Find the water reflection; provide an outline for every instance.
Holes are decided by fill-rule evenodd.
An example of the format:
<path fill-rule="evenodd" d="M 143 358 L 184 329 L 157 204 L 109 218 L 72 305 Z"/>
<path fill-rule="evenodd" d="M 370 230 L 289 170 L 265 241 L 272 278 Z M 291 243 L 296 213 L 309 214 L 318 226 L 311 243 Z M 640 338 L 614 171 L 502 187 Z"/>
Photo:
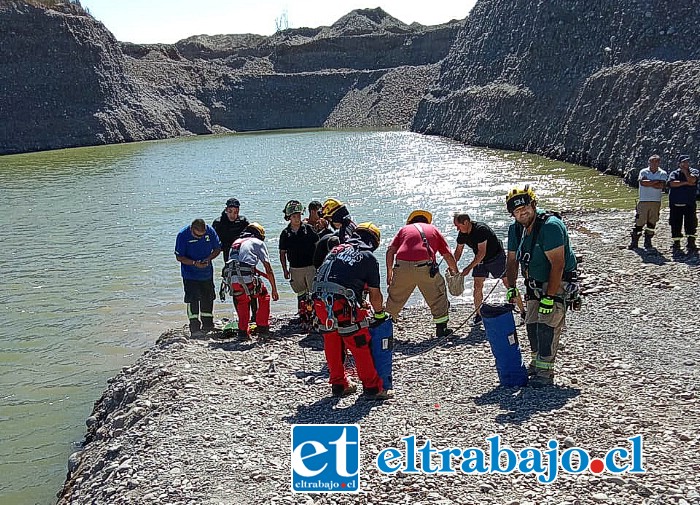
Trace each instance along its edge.
<path fill-rule="evenodd" d="M 543 206 L 556 209 L 633 208 L 635 193 L 616 178 L 603 176 L 594 171 L 529 155 L 468 147 L 449 140 L 396 131 L 296 131 L 282 133 L 232 135 L 68 150 L 0 158 L 0 223 L 5 233 L 0 254 L 3 288 L 0 299 L 4 307 L 0 320 L 0 450 L 0 503 L 50 502 L 63 479 L 72 441 L 83 438 L 83 422 L 108 379 L 167 328 L 186 324 L 179 268 L 172 252 L 177 231 L 197 216 L 210 222 L 221 213 L 225 200 L 233 195 L 242 201 L 242 214 L 265 225 L 274 266 L 278 264 L 277 237 L 285 225 L 282 210 L 285 201 L 294 198 L 307 202 L 335 195 L 346 203 L 357 222 L 372 220 L 382 229 L 382 245 L 378 251 L 383 273 L 385 247 L 414 207 L 429 208 L 454 247 L 453 211 L 463 210 L 488 223 L 503 237 L 509 220 L 504 210 L 504 195 L 513 185 L 534 184 Z M 288 285 L 281 281 L 281 302 L 272 305 L 275 312 L 293 312 L 296 300 Z M 232 306 L 216 304 L 216 316 L 230 315 Z"/>

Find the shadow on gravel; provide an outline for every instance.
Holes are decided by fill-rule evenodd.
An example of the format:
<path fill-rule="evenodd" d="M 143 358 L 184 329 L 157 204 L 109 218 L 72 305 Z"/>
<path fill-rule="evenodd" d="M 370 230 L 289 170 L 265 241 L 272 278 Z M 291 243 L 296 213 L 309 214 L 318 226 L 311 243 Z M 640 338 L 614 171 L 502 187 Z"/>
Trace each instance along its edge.
<path fill-rule="evenodd" d="M 649 249 L 644 249 L 638 248 L 631 251 L 638 255 L 643 263 L 646 263 L 658 265 L 662 265 L 670 261 L 664 255 L 655 248 Z"/>
<path fill-rule="evenodd" d="M 475 398 L 473 402 L 477 405 L 499 404 L 501 409 L 509 412 L 496 414 L 495 421 L 499 423 L 520 424 L 530 419 L 532 415 L 541 412 L 553 411 L 562 407 L 571 399 L 579 395 L 581 390 L 567 386 L 554 386 L 542 388 L 533 388 L 529 387 L 519 388 L 508 388 L 499 386 Z"/>
<path fill-rule="evenodd" d="M 676 262 L 685 263 L 689 265 L 693 265 L 695 266 L 700 265 L 700 257 L 697 252 L 695 253 L 691 253 L 687 254 L 683 252 L 673 253 L 673 261 Z"/>
<path fill-rule="evenodd" d="M 296 414 L 283 418 L 288 424 L 347 424 L 354 423 L 363 418 L 375 407 L 382 403 L 358 398 L 356 402 L 346 408 L 334 408 L 342 399 L 331 397 L 327 397 L 318 400 L 310 405 L 298 405 Z"/>
<path fill-rule="evenodd" d="M 251 340 L 243 341 L 238 340 L 234 339 L 229 340 L 213 341 L 208 344 L 209 349 L 220 349 L 226 351 L 246 351 L 251 349 L 256 346 L 256 341 Z"/>
<path fill-rule="evenodd" d="M 449 348 L 461 345 L 471 346 L 482 343 L 486 341 L 486 334 L 481 325 L 475 326 L 469 326 L 465 325 L 450 336 L 438 340 L 434 337 L 419 341 L 406 341 L 395 338 L 394 343 L 394 356 L 402 356 L 406 358 L 429 352 L 431 350 L 437 348 Z"/>
<path fill-rule="evenodd" d="M 298 345 L 303 348 L 307 348 L 316 351 L 323 351 L 324 345 L 323 338 L 321 334 L 317 332 L 313 332 L 306 335 L 298 341 Z"/>

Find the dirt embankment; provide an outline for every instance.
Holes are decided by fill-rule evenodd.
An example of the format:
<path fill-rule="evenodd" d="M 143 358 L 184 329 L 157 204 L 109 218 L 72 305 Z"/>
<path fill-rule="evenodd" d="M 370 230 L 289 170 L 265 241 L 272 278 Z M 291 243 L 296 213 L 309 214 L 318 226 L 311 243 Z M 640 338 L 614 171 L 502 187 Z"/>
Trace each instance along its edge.
<path fill-rule="evenodd" d="M 471 144 L 536 153 L 622 175 L 634 168 L 646 167 L 649 154 L 658 151 L 667 167 L 674 167 L 678 153 L 690 154 L 696 164 L 700 158 L 700 137 L 696 118 L 700 103 L 700 48 L 691 35 L 700 22 L 700 9 L 692 2 L 664 3 L 634 0 L 611 1 L 595 0 L 533 2 L 529 0 L 479 0 L 442 66 L 439 80 L 420 105 L 412 129 L 419 132 L 447 136 Z"/>
<path fill-rule="evenodd" d="M 437 26 L 406 25 L 378 8 L 353 11 L 329 27 L 284 30 L 270 37 L 251 35 L 194 36 L 174 44 L 141 45 L 117 42 L 107 28 L 76 5 L 52 8 L 17 0 L 0 0 L 0 111 L 0 155 L 50 149 L 224 132 L 332 126 L 378 126 L 408 129 L 420 99 L 434 80 L 437 63 L 447 54 L 461 23 L 457 21 Z"/>

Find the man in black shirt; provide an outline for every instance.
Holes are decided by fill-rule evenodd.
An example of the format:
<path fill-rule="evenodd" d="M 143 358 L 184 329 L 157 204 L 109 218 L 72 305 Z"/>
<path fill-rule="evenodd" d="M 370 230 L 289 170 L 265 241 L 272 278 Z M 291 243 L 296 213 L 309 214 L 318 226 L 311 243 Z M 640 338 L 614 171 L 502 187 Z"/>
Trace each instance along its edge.
<path fill-rule="evenodd" d="M 298 309 L 301 322 L 310 331 L 312 320 L 312 310 L 309 296 L 316 270 L 313 264 L 313 259 L 318 237 L 312 225 L 302 222 L 303 205 L 298 200 L 290 200 L 284 208 L 285 220 L 289 221 L 289 225 L 281 232 L 279 240 L 279 255 L 285 279 L 290 280 L 290 284 L 298 299 Z"/>
<path fill-rule="evenodd" d="M 234 198 L 229 198 L 226 203 L 226 207 L 219 217 L 214 220 L 212 226 L 219 237 L 222 247 L 224 262 L 228 261 L 232 243 L 239 238 L 244 229 L 248 226 L 249 223 L 245 216 L 240 215 L 240 203 L 238 199 Z"/>
<path fill-rule="evenodd" d="M 471 220 L 469 215 L 465 213 L 454 213 L 454 225 L 459 231 L 457 239 L 457 245 L 454 256 L 456 261 L 460 259 L 466 244 L 474 251 L 474 259 L 462 272 L 463 277 L 472 272 L 474 283 L 473 290 L 474 302 L 477 313 L 474 320 L 474 324 L 481 323 L 480 307 L 483 301 L 483 288 L 485 279 L 490 275 L 494 278 L 500 278 L 505 286 L 508 287 L 506 276 L 506 256 L 501 242 L 490 227 L 484 223 Z M 517 296 L 515 300 L 524 318 L 524 309 L 521 298 Z"/>
<path fill-rule="evenodd" d="M 224 262 L 225 263 L 229 260 L 230 250 L 234 241 L 238 239 L 249 223 L 245 216 L 240 215 L 240 203 L 238 199 L 234 198 L 229 198 L 226 203 L 226 207 L 222 212 L 220 216 L 213 221 L 212 226 L 219 237 L 222 247 Z M 250 303 L 252 320 L 255 321 L 257 309 L 257 299 L 252 299 Z"/>

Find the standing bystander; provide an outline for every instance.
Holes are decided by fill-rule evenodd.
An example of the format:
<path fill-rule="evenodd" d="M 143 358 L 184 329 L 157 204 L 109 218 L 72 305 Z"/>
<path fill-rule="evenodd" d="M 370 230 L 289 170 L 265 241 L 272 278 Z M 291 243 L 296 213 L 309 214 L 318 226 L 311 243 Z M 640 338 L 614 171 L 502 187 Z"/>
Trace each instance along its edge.
<path fill-rule="evenodd" d="M 631 233 L 631 242 L 628 249 L 637 249 L 639 246 L 639 240 L 644 230 L 644 247 L 648 249 L 652 248 L 652 239 L 656 230 L 656 225 L 659 219 L 663 189 L 664 189 L 668 176 L 666 172 L 660 168 L 660 155 L 654 154 L 649 159 L 649 166 L 641 170 L 638 177 L 639 185 L 639 199 L 636 208 L 635 224 Z"/>
<path fill-rule="evenodd" d="M 687 240 L 687 250 L 689 254 L 697 253 L 696 236 L 698 219 L 697 214 L 696 196 L 699 173 L 697 169 L 689 168 L 690 157 L 682 154 L 679 158 L 679 168 L 669 174 L 669 221 L 673 242 L 672 247 L 673 253 L 681 252 L 682 228 L 684 227 Z"/>
<path fill-rule="evenodd" d="M 185 294 L 184 301 L 187 305 L 190 332 L 194 336 L 200 333 L 213 330 L 213 305 L 216 297 L 213 279 L 213 273 L 212 260 L 218 256 L 221 251 L 221 245 L 218 237 L 213 228 L 207 225 L 203 219 L 195 219 L 190 225 L 181 229 L 177 236 L 175 248 L 176 259 L 180 262 Z"/>

